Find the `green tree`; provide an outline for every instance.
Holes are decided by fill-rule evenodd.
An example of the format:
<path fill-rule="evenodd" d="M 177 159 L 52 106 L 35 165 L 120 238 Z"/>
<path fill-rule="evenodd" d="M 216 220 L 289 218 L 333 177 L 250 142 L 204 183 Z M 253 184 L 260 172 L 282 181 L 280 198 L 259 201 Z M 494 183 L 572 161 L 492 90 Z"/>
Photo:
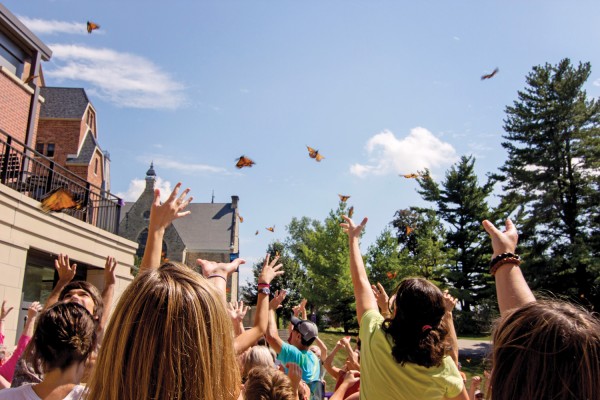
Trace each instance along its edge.
<path fill-rule="evenodd" d="M 348 240 L 340 225 L 342 217 L 347 211 L 345 202 L 340 202 L 337 210 L 332 210 L 323 222 L 305 217 L 298 219 L 294 217 L 288 227 L 289 235 L 286 245 L 299 264 L 307 272 L 307 283 L 303 294 L 308 301 L 308 305 L 311 310 L 320 314 L 325 313 L 331 322 L 343 326 L 346 332 L 357 326 L 355 311 L 355 305 L 351 280 L 349 270 L 349 259 Z"/>
<path fill-rule="evenodd" d="M 527 85 L 512 106 L 506 107 L 505 132 L 503 147 L 508 151 L 508 159 L 500 169 L 503 173 L 504 187 L 503 203 L 508 208 L 521 207 L 523 215 L 521 223 L 521 248 L 526 255 L 524 270 L 535 288 L 545 288 L 580 299 L 587 299 L 600 307 L 600 295 L 597 290 L 599 269 L 599 225 L 600 187 L 599 183 L 600 153 L 600 138 L 599 134 L 600 106 L 596 100 L 588 99 L 583 86 L 589 77 L 591 69 L 589 62 L 573 66 L 569 59 L 563 59 L 556 65 L 535 66 L 526 79 Z"/>
<path fill-rule="evenodd" d="M 273 242 L 268 247 L 267 251 L 272 257 L 278 254 L 280 257 L 279 262 L 283 264 L 284 275 L 274 279 L 271 283 L 271 292 L 273 293 L 278 290 L 287 290 L 286 302 L 284 301 L 281 308 L 277 310 L 278 319 L 282 317 L 287 321 L 292 313 L 292 308 L 300 303 L 302 296 L 302 291 L 306 284 L 306 275 L 305 271 L 301 269 L 299 265 L 286 248 L 284 244 L 280 242 Z M 244 286 L 240 289 L 240 297 L 247 305 L 256 305 L 257 301 L 257 289 L 258 279 L 264 263 L 264 258 L 253 265 L 253 280 L 246 282 Z"/>
<path fill-rule="evenodd" d="M 400 254 L 404 259 L 405 268 L 413 275 L 417 275 L 436 282 L 442 282 L 444 279 L 447 256 L 444 247 L 445 231 L 434 210 L 414 207 L 397 211 L 391 224 L 396 230 L 396 236 L 400 249 Z"/>
<path fill-rule="evenodd" d="M 492 191 L 495 180 L 488 176 L 486 184 L 480 185 L 474 170 L 475 159 L 470 156 L 464 156 L 447 171 L 441 186 L 429 177 L 429 170 L 418 179 L 420 187 L 419 192 L 425 200 L 432 202 L 436 205 L 436 214 L 445 224 L 445 250 L 448 268 L 446 278 L 455 290 L 453 292 L 459 300 L 463 312 L 477 311 L 474 307 L 481 300 L 492 296 L 494 291 L 488 271 L 489 249 L 487 245 L 487 239 L 485 233 L 481 227 L 481 221 L 493 216 L 486 200 Z"/>

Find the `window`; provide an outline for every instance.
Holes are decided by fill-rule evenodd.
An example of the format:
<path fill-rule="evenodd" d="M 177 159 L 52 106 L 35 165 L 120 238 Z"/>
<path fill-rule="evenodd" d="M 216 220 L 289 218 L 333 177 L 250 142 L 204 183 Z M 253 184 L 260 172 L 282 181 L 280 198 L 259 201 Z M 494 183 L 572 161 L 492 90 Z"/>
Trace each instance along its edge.
<path fill-rule="evenodd" d="M 55 144 L 53 143 L 48 143 L 46 149 L 46 156 L 49 157 L 54 157 L 55 149 Z"/>
<path fill-rule="evenodd" d="M 98 173 L 98 168 L 99 162 L 97 157 L 95 160 L 94 170 L 94 174 L 97 175 Z"/>
<path fill-rule="evenodd" d="M 44 154 L 44 143 L 37 143 L 35 149 L 38 153 L 43 154 Z"/>
<path fill-rule="evenodd" d="M 25 56 L 23 52 L 20 48 L 16 46 L 14 42 L 1 32 L 0 33 L 0 66 L 7 68 L 10 72 L 19 77 L 20 77 L 23 71 Z"/>

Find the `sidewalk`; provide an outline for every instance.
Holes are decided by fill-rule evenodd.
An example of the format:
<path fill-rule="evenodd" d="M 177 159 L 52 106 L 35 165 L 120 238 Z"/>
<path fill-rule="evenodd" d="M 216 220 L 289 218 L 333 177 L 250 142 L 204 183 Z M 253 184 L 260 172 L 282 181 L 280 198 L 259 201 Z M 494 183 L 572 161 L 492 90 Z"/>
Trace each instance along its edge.
<path fill-rule="evenodd" d="M 484 357 L 488 355 L 491 350 L 491 343 L 488 341 L 476 340 L 458 339 L 459 350 L 460 356 L 465 356 Z"/>

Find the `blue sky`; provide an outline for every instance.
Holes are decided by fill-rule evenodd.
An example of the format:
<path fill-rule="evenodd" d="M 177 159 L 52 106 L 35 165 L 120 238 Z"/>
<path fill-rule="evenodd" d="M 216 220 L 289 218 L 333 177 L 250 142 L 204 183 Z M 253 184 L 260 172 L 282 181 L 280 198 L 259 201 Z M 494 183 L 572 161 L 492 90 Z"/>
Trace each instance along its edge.
<path fill-rule="evenodd" d="M 285 227 L 293 217 L 307 216 L 322 220 L 338 202 L 338 193 L 352 195 L 347 204 L 355 206 L 355 218 L 370 217 L 362 246 L 365 251 L 399 209 L 424 204 L 416 192 L 416 182 L 397 176 L 428 167 L 438 181 L 450 165 L 462 155 L 475 154 L 479 176 L 496 171 L 506 157 L 500 145 L 505 107 L 514 101 L 533 65 L 556 63 L 564 57 L 592 63 L 592 75 L 586 86 L 590 98 L 600 95 L 599 1 L 530 1 L 439 1 L 417 2 L 385 1 L 158 1 L 6 0 L 2 3 L 54 50 L 52 61 L 43 65 L 47 86 L 84 87 L 98 112 L 98 133 L 101 146 L 110 152 L 112 191 L 134 201 L 152 159 L 162 187 L 169 189 L 179 180 L 191 188 L 195 201 L 210 202 L 213 189 L 216 202 L 229 202 L 232 194 L 240 196 L 240 212 L 244 219 L 240 232 L 241 256 L 250 261 L 241 271 L 244 280 L 253 262 L 262 256 L 269 242 L 286 237 Z M 234 163 L 244 153 L 257 163 L 252 169 L 236 170 Z M 319 164 L 307 156 L 306 145 L 319 149 L 326 158 Z M 88 19 L 102 27 L 89 36 L 84 29 Z M 493 79 L 481 81 L 479 77 L 497 67 L 501 70 Z M 264 229 L 275 224 L 275 234 Z"/>

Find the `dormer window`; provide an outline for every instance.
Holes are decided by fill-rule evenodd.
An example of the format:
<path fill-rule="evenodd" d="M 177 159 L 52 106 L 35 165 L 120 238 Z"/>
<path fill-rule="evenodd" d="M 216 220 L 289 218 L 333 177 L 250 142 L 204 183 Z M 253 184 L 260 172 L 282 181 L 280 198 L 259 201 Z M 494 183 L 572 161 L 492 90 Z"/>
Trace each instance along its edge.
<path fill-rule="evenodd" d="M 87 120 L 86 122 L 89 128 L 92 132 L 94 135 L 94 137 L 96 137 L 95 120 L 95 115 L 94 111 L 90 108 L 89 107 L 87 114 Z"/>

